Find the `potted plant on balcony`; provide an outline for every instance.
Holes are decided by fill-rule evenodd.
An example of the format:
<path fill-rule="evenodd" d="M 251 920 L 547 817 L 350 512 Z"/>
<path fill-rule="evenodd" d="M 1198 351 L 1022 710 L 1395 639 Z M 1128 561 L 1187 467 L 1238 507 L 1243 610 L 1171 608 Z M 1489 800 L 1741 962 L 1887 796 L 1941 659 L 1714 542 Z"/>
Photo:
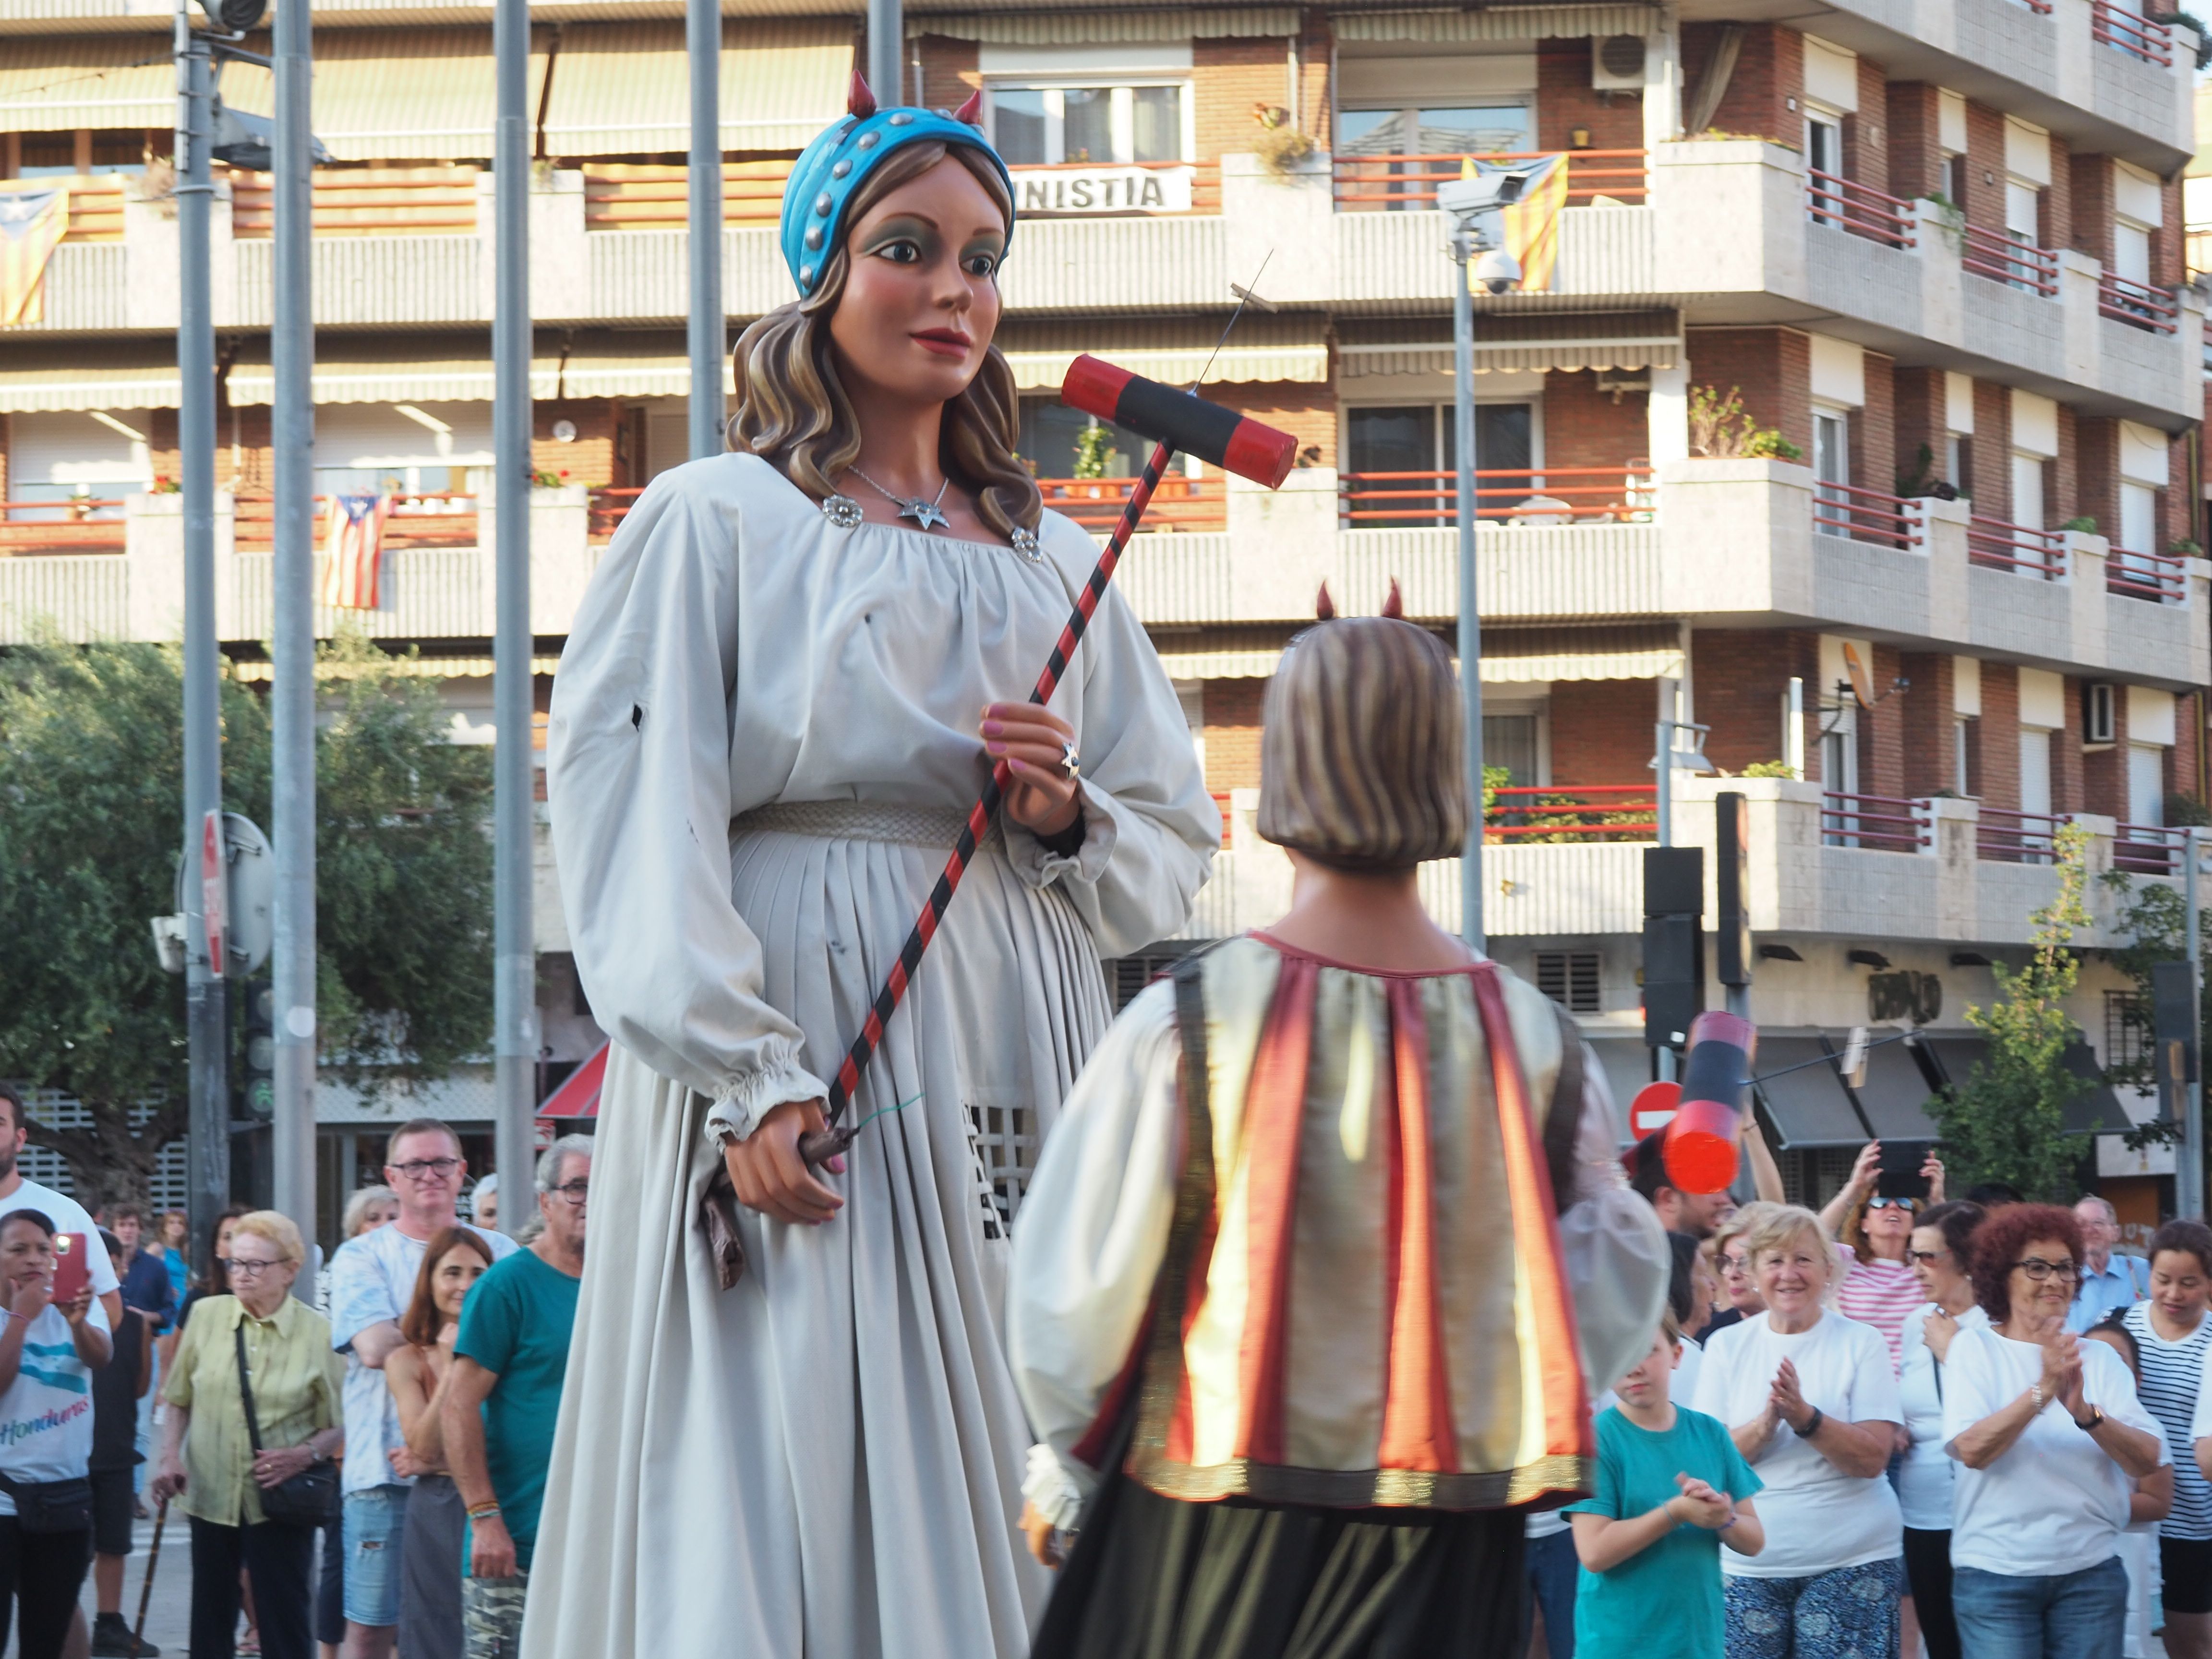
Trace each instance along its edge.
<path fill-rule="evenodd" d="M 1692 388 L 1689 410 L 1690 447 L 1692 454 L 1714 459 L 1767 459 L 1801 462 L 1805 452 L 1771 427 L 1761 428 L 1743 408 L 1739 387 L 1733 386 L 1724 396 L 1711 385 Z"/>

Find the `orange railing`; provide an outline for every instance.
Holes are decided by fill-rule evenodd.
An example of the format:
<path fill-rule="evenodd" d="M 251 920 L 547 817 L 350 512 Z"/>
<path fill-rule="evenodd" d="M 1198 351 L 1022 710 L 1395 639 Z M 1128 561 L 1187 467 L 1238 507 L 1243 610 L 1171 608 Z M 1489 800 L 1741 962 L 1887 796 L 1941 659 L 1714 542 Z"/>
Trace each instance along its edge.
<path fill-rule="evenodd" d="M 1464 155 L 1348 155 L 1339 154 L 1333 161 L 1333 186 L 1336 205 L 1357 210 L 1435 207 L 1438 185 L 1461 178 Z M 1641 201 L 1646 194 L 1644 149 L 1570 149 L 1567 199 L 1570 205 L 1587 205 L 1598 195 Z M 1504 165 L 1557 152 L 1486 153 L 1473 159 Z"/>
<path fill-rule="evenodd" d="M 1475 475 L 1477 517 L 1540 526 L 1578 521 L 1649 521 L 1656 508 L 1656 484 L 1647 463 L 1639 459 L 1615 467 L 1478 470 Z M 1340 476 L 1340 520 L 1346 527 L 1447 526 L 1456 521 L 1456 478 L 1454 471 L 1350 472 Z"/>
<path fill-rule="evenodd" d="M 2057 293 L 2056 254 L 2007 232 L 1990 231 L 1968 223 L 1963 229 L 1961 263 L 1966 271 L 2046 296 Z"/>
<path fill-rule="evenodd" d="M 69 191 L 67 227 L 63 240 L 69 242 L 120 240 L 124 234 L 125 175 L 96 174 L 68 176 L 44 176 L 0 182 L 0 192 L 35 191 L 64 187 Z"/>
<path fill-rule="evenodd" d="M 2172 66 L 2172 35 L 2166 27 L 2106 0 L 2092 0 L 2092 39 L 2148 63 L 2167 68 Z"/>
<path fill-rule="evenodd" d="M 2107 553 L 2106 588 L 2109 593 L 2160 603 L 2182 603 L 2185 597 L 2185 575 L 2183 560 L 2178 556 L 2124 550 L 2115 546 Z"/>
<path fill-rule="evenodd" d="M 2099 301 L 2100 316 L 2150 331 L 2170 334 L 2175 331 L 2178 305 L 2171 293 L 2107 271 L 2101 273 Z"/>
<path fill-rule="evenodd" d="M 384 526 L 382 546 L 388 550 L 474 546 L 480 539 L 477 496 L 442 492 L 395 494 Z M 266 495 L 241 495 L 236 497 L 234 513 L 235 545 L 240 551 L 267 552 L 273 547 L 273 497 Z M 327 527 L 326 509 L 329 495 L 315 495 L 315 536 L 319 548 Z"/>
<path fill-rule="evenodd" d="M 476 181 L 480 171 L 469 166 L 399 168 L 317 169 L 311 177 L 313 230 L 319 234 L 369 234 L 391 232 L 464 234 L 477 228 Z M 240 238 L 261 239 L 272 234 L 273 197 L 270 174 L 234 170 L 232 175 L 234 234 Z"/>
<path fill-rule="evenodd" d="M 0 555 L 118 552 L 125 549 L 126 531 L 122 499 L 77 497 L 61 501 L 0 501 Z"/>
<path fill-rule="evenodd" d="M 583 163 L 586 228 L 596 231 L 683 228 L 688 220 L 688 168 L 681 165 L 596 163 Z M 722 182 L 724 223 L 735 226 L 769 224 L 777 221 L 786 184 L 795 157 L 724 161 Z"/>
<path fill-rule="evenodd" d="M 620 488 L 610 486 L 594 486 L 588 491 L 587 528 L 589 540 L 602 543 L 612 536 L 643 491 L 642 488 Z"/>
<path fill-rule="evenodd" d="M 1824 480 L 1815 485 L 1812 517 L 1814 524 L 1838 532 L 1851 539 L 1908 548 L 1919 545 L 1923 540 L 1917 513 L 1911 500 L 1885 492 Z"/>
<path fill-rule="evenodd" d="M 1830 225 L 1896 248 L 1916 246 L 1914 210 L 1911 204 L 1874 187 L 1814 169 L 1808 172 L 1808 212 L 1815 222 Z"/>
<path fill-rule="evenodd" d="M 1970 518 L 1966 538 L 1970 562 L 1987 567 L 2008 568 L 2046 580 L 2063 578 L 2066 568 L 2064 533 L 1974 515 Z"/>
<path fill-rule="evenodd" d="M 1142 522 L 1148 531 L 1167 528 L 1194 532 L 1221 531 L 1226 527 L 1226 487 L 1218 481 L 1170 475 L 1161 479 Z M 1041 477 L 1036 480 L 1046 507 L 1066 516 L 1087 531 L 1108 532 L 1116 524 L 1137 480 L 1131 478 L 1082 479 Z"/>
<path fill-rule="evenodd" d="M 1656 836 L 1656 795 L 1653 783 L 1620 786 L 1552 786 L 1503 787 L 1486 792 L 1492 799 L 1485 814 L 1485 839 L 1501 842 L 1647 841 Z"/>

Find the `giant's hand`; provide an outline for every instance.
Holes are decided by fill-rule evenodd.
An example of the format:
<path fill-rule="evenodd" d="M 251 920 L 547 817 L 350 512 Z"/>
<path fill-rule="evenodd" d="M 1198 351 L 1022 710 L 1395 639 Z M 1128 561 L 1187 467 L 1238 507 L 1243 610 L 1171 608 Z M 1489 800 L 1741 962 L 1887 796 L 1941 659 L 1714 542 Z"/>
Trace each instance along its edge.
<path fill-rule="evenodd" d="M 1075 821 L 1079 810 L 1079 780 L 1064 764 L 1074 730 L 1067 721 L 1042 705 L 1023 702 L 988 704 L 982 712 L 979 728 L 990 759 L 1008 761 L 1013 779 L 1006 794 L 1006 811 L 1012 819 L 1039 836 L 1048 836 L 1065 832 Z"/>
<path fill-rule="evenodd" d="M 738 1201 L 774 1218 L 791 1224 L 817 1224 L 832 1219 L 845 1200 L 816 1177 L 799 1154 L 799 1143 L 802 1135 L 823 1133 L 827 1127 L 823 1101 L 785 1103 L 769 1109 L 750 1138 L 725 1146 L 724 1160 Z"/>

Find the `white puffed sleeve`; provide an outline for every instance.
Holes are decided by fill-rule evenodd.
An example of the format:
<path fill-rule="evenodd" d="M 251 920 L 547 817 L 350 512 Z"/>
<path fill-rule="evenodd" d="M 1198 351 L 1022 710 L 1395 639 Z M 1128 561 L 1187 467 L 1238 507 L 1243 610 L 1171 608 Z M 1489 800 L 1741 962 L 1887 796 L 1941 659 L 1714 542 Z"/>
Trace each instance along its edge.
<path fill-rule="evenodd" d="M 1005 819 L 1008 855 L 1021 878 L 1037 888 L 1056 881 L 1082 915 L 1103 957 L 1122 955 L 1181 932 L 1221 838 L 1221 815 L 1209 793 L 1177 696 L 1141 626 L 1117 589 L 1107 589 L 1077 654 L 1083 677 L 1078 733 L 1085 829 L 1084 843 L 1068 856 L 1052 854 L 1026 829 Z M 1055 562 L 1073 593 L 1088 577 L 1097 546 L 1078 531 L 1081 560 L 1071 558 L 1057 537 L 1052 549 Z"/>
<path fill-rule="evenodd" d="M 1575 1177 L 1559 1219 L 1561 1243 L 1574 1297 L 1587 1386 L 1593 1399 L 1612 1388 L 1648 1352 L 1665 1308 L 1673 1260 L 1666 1236 L 1651 1206 L 1629 1187 L 1615 1147 L 1613 1109 L 1605 1073 L 1594 1050 L 1583 1044 L 1583 1097 L 1575 1145 Z"/>
<path fill-rule="evenodd" d="M 732 502 L 685 484 L 684 467 L 661 476 L 639 497 L 590 584 L 562 656 L 550 719 L 548 785 L 556 860 L 578 970 L 597 1020 L 609 1035 L 659 1073 L 714 1101 L 714 1120 L 747 1134 L 772 1106 L 823 1096 L 825 1086 L 798 1063 L 802 1034 L 763 998 L 762 948 L 732 902 L 731 707 L 738 680 L 739 522 Z"/>
<path fill-rule="evenodd" d="M 1133 1352 L 1165 1252 L 1175 1208 L 1182 1118 L 1176 1089 L 1180 1050 L 1170 982 L 1152 984 L 1127 1006 L 1094 1051 L 1065 1103 L 1024 1200 L 1024 1223 L 1014 1228 L 1007 1344 L 1013 1375 L 1041 1445 L 1032 1450 L 1024 1494 L 1054 1524 L 1067 1526 L 1099 1475 L 1073 1452 L 1091 1429 Z"/>

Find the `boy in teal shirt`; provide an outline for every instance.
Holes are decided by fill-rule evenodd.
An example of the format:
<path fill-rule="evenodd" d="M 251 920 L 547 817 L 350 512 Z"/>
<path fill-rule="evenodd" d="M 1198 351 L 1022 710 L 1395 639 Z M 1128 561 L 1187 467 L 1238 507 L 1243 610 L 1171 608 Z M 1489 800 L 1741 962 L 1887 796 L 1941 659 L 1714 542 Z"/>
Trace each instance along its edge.
<path fill-rule="evenodd" d="M 1763 1529 L 1749 1499 L 1763 1485 L 1738 1452 L 1726 1427 L 1714 1418 L 1676 1407 L 1668 1395 L 1671 1376 L 1680 1353 L 1680 1338 L 1670 1312 L 1648 1356 L 1617 1385 L 1618 1404 L 1596 1419 L 1597 1471 L 1594 1495 L 1567 1508 L 1582 1567 L 1576 1606 L 1576 1659 L 1720 1659 L 1724 1649 L 1724 1612 L 1718 1553 L 1722 1544 L 1751 1556 L 1763 1548 Z"/>

